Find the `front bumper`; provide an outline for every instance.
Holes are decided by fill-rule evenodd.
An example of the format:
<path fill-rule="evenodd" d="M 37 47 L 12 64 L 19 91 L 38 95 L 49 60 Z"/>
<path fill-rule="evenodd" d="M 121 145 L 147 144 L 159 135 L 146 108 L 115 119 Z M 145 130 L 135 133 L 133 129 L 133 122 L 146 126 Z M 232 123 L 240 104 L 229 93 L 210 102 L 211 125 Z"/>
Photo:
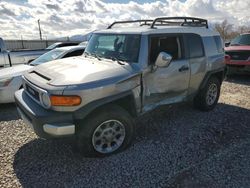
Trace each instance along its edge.
<path fill-rule="evenodd" d="M 242 66 L 250 66 L 250 60 L 230 60 L 226 62 L 227 65 Z"/>
<path fill-rule="evenodd" d="M 39 137 L 48 139 L 49 138 L 69 136 L 73 136 L 75 133 L 75 125 L 73 119 L 73 115 L 72 113 L 64 112 L 57 112 L 50 110 L 45 109 L 35 102 L 27 95 L 23 89 L 21 89 L 15 93 L 15 99 L 17 107 L 19 114 L 26 124 L 30 126 Z"/>

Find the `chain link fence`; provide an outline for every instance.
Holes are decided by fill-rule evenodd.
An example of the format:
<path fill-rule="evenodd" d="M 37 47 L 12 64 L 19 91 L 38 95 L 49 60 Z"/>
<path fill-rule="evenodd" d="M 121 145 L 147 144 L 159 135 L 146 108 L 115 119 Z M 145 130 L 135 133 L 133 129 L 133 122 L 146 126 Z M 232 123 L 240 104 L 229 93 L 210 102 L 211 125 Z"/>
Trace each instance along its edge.
<path fill-rule="evenodd" d="M 46 48 L 50 45 L 56 42 L 62 42 L 58 40 L 4 40 L 6 47 L 8 50 L 23 49 L 31 49 L 33 50 L 38 49 L 42 49 Z"/>

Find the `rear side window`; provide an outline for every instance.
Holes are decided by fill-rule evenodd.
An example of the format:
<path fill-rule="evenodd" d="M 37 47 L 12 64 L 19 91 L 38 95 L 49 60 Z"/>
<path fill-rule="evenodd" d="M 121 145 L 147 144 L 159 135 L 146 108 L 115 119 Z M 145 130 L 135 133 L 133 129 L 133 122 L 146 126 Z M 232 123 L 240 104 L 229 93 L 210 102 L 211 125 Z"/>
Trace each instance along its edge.
<path fill-rule="evenodd" d="M 214 36 L 214 39 L 216 44 L 217 50 L 219 53 L 223 53 L 223 49 L 221 37 L 219 36 Z"/>
<path fill-rule="evenodd" d="M 187 37 L 188 44 L 189 50 L 190 58 L 195 58 L 202 57 L 204 56 L 204 52 L 202 40 L 200 36 L 196 34 L 188 34 Z"/>

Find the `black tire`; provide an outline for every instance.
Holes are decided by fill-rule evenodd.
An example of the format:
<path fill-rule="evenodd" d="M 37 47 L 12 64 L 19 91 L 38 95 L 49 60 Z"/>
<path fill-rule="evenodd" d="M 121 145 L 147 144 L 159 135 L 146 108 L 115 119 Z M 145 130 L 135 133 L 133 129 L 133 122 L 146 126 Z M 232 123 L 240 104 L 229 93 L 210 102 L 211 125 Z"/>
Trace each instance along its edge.
<path fill-rule="evenodd" d="M 104 157 L 121 151 L 128 147 L 130 145 L 134 135 L 134 120 L 127 111 L 120 107 L 115 105 L 109 105 L 94 112 L 88 117 L 85 119 L 80 121 L 78 125 L 79 128 L 77 134 L 77 145 L 79 150 L 81 154 L 87 157 Z M 96 150 L 94 146 L 92 138 L 94 134 L 98 127 L 102 126 L 101 125 L 109 120 L 112 121 L 118 121 L 123 124 L 123 125 L 125 129 L 125 134 L 124 139 L 122 143 L 119 148 L 116 149 L 116 150 L 109 153 L 102 153 Z"/>
<path fill-rule="evenodd" d="M 214 109 L 218 102 L 220 94 L 221 83 L 218 78 L 214 76 L 215 77 L 211 77 L 207 82 L 204 88 L 200 90 L 194 99 L 194 106 L 198 109 L 202 111 L 209 111 L 213 109 Z M 217 89 L 216 98 L 215 96 L 211 103 L 210 104 L 207 100 L 208 91 L 210 87 L 212 87 L 213 84 L 214 88 L 216 84 L 216 91 Z"/>

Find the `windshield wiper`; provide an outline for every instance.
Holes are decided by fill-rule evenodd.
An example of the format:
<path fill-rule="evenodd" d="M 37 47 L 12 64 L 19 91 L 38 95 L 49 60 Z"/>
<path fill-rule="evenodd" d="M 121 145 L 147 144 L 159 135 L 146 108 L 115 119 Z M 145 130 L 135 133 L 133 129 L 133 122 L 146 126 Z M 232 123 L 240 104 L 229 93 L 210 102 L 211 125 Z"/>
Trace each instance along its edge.
<path fill-rule="evenodd" d="M 85 51 L 84 53 L 86 58 L 86 54 L 87 56 L 91 56 L 97 58 L 98 60 L 102 60 L 100 56 L 99 56 L 95 53 L 90 53 Z"/>
<path fill-rule="evenodd" d="M 122 61 L 125 62 L 122 60 L 117 59 L 119 58 L 114 57 L 110 57 L 110 59 L 117 62 L 117 63 L 121 65 L 126 65 L 120 61 Z"/>
<path fill-rule="evenodd" d="M 101 59 L 102 58 L 95 53 L 92 53 L 94 54 L 90 54 L 99 60 L 100 62 Z"/>
<path fill-rule="evenodd" d="M 85 57 L 92 55 L 90 53 L 85 51 L 84 53 Z"/>

